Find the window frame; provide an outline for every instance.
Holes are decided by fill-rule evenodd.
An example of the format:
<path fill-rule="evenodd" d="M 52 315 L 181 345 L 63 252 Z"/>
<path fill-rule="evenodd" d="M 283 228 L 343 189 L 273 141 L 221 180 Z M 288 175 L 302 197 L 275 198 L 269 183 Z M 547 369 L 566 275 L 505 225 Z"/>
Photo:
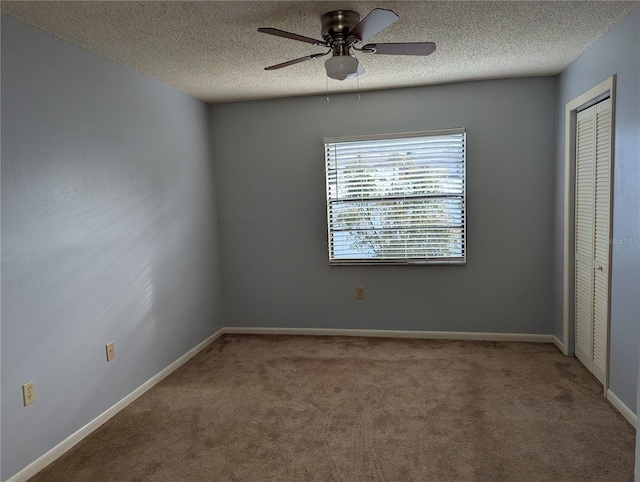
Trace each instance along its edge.
<path fill-rule="evenodd" d="M 466 127 L 433 130 L 401 132 L 381 134 L 372 134 L 352 136 L 340 136 L 324 137 L 325 191 L 328 257 L 330 266 L 399 265 L 411 265 L 415 266 L 434 265 L 465 265 L 467 257 L 467 178 L 467 138 Z M 463 185 L 462 194 L 462 241 L 463 245 L 462 256 L 458 257 L 438 258 L 372 258 L 332 259 L 332 233 L 330 219 L 330 211 L 331 201 L 329 197 L 329 163 L 327 157 L 327 145 L 331 143 L 403 139 L 418 137 L 445 136 L 445 135 L 462 134 L 463 141 L 462 166 Z"/>

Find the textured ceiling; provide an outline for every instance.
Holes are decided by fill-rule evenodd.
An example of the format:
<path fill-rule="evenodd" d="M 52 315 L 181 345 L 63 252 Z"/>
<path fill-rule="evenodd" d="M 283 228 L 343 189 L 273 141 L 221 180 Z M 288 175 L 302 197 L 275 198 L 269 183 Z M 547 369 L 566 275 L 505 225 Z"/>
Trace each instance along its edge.
<path fill-rule="evenodd" d="M 442 2 L 420 1 L 399 2 L 307 1 L 285 2 L 268 1 L 138 2 L 130 1 L 110 2 L 2 1 L 2 12 L 162 81 L 207 102 L 219 102 L 324 93 L 329 92 L 379 89 L 433 84 L 467 80 L 557 74 L 620 20 L 640 6 L 640 2 L 580 1 L 458 1 Z M 272 27 L 320 39 L 320 16 L 328 11 L 340 9 L 356 10 L 363 17 L 374 8 L 390 8 L 400 16 L 400 20 L 367 42 L 434 41 L 438 50 L 429 57 L 406 57 L 358 54 L 367 72 L 358 78 L 344 81 L 327 80 L 321 58 L 274 71 L 264 71 L 263 67 L 325 50 L 311 45 L 259 33 L 257 27 Z"/>

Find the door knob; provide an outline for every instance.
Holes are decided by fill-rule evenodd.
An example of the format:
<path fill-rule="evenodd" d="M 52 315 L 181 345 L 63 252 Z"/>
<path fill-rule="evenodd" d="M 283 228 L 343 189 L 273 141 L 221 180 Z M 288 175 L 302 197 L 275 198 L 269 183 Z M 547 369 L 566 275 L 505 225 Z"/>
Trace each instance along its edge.
<path fill-rule="evenodd" d="M 600 271 L 603 271 L 603 267 L 602 266 L 598 266 L 596 269 Z"/>

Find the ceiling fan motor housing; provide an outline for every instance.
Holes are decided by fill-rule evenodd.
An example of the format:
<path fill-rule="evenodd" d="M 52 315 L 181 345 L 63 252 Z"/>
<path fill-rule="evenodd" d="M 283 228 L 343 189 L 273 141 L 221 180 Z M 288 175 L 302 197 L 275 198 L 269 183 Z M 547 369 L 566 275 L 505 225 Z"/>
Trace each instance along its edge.
<path fill-rule="evenodd" d="M 360 21 L 360 15 L 356 12 L 349 10 L 339 10 L 325 13 L 321 19 L 322 30 L 321 33 L 324 40 L 334 48 L 334 55 L 336 54 L 335 49 L 335 45 L 348 45 L 347 42 L 349 39 L 348 34 Z M 338 53 L 338 55 L 348 55 L 348 48 L 346 53 Z"/>

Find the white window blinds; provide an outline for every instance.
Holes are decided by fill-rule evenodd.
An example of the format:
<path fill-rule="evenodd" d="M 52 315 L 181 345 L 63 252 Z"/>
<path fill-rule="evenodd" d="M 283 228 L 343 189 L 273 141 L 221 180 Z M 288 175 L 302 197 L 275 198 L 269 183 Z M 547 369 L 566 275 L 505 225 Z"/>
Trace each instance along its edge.
<path fill-rule="evenodd" d="M 377 137 L 361 137 L 325 138 L 326 179 L 329 259 L 332 264 L 366 264 L 389 263 L 403 264 L 450 263 L 461 264 L 465 262 L 465 220 L 465 129 L 454 129 L 427 132 L 396 134 Z"/>

